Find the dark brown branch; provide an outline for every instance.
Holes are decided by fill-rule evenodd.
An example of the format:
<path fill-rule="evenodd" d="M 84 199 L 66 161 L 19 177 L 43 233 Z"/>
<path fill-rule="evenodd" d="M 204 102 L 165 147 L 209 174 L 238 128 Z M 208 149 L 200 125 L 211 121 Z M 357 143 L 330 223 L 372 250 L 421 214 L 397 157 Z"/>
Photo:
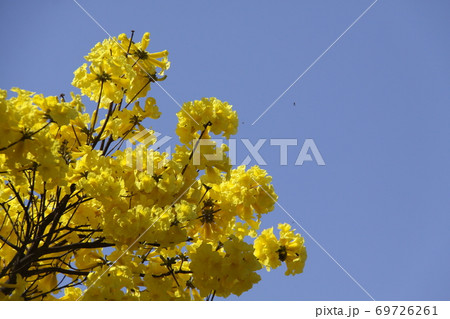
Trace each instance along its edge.
<path fill-rule="evenodd" d="M 115 246 L 114 244 L 110 243 L 105 243 L 101 241 L 103 240 L 96 240 L 98 241 L 83 243 L 76 243 L 68 245 L 51 247 L 47 248 L 44 250 L 45 254 L 50 254 L 63 251 L 77 249 L 86 248 L 90 249 L 97 248 L 111 247 Z"/>
<path fill-rule="evenodd" d="M 80 147 L 81 145 L 81 143 L 79 139 L 75 130 L 74 125 L 70 125 L 72 126 L 72 129 L 74 133 L 76 139 L 79 145 Z"/>
<path fill-rule="evenodd" d="M 169 271 L 165 273 L 159 274 L 158 275 L 152 274 L 152 277 L 157 278 L 159 278 L 169 276 L 173 274 L 173 273 L 178 274 L 178 273 L 187 274 L 192 274 L 192 271 L 182 270 L 178 270 L 174 271 Z"/>
<path fill-rule="evenodd" d="M 24 275 L 28 277 L 31 276 L 46 273 L 44 274 L 57 273 L 61 273 L 71 275 L 87 276 L 89 273 L 89 271 L 78 271 L 65 269 L 58 267 L 49 267 L 45 268 L 41 268 L 30 270 L 23 272 Z"/>
<path fill-rule="evenodd" d="M 151 77 L 149 77 L 148 81 L 146 83 L 133 97 L 125 106 L 124 109 L 126 109 L 135 99 L 141 92 L 148 85 L 152 82 L 154 82 L 154 79 Z"/>
<path fill-rule="evenodd" d="M 20 249 L 19 247 L 9 242 L 8 239 L 7 239 L 0 235 L 0 240 L 1 240 L 6 244 L 17 251 L 21 250 Z"/>
<path fill-rule="evenodd" d="M 192 158 L 194 153 L 196 150 L 198 146 L 200 141 L 202 138 L 208 127 L 212 125 L 212 124 L 209 120 L 207 123 L 203 125 L 204 127 L 204 128 L 201 133 L 198 139 L 197 140 L 195 145 L 193 149 L 190 154 L 188 161 L 188 162 L 184 167 L 181 174 L 184 175 L 185 172 Z"/>
<path fill-rule="evenodd" d="M 109 107 L 107 115 L 100 132 L 98 134 L 95 138 L 92 144 L 92 148 L 94 149 L 101 137 L 105 129 L 111 115 L 113 111 L 113 102 L 111 102 Z"/>
<path fill-rule="evenodd" d="M 96 121 L 97 123 L 98 114 L 100 106 L 102 95 L 105 80 L 102 80 L 100 90 L 99 97 L 96 109 L 94 114 L 94 118 L 92 124 L 91 122 L 91 127 L 89 131 L 89 135 L 87 141 L 88 145 L 89 144 L 92 136 L 95 129 Z"/>
<path fill-rule="evenodd" d="M 80 280 L 78 277 L 75 279 L 74 279 L 69 283 L 63 286 L 59 287 L 57 287 L 49 291 L 40 293 L 40 294 L 30 297 L 26 298 L 26 300 L 31 300 L 40 298 L 57 291 L 59 291 L 65 288 L 73 287 L 84 283 L 87 279 L 87 277 L 86 277 Z"/>

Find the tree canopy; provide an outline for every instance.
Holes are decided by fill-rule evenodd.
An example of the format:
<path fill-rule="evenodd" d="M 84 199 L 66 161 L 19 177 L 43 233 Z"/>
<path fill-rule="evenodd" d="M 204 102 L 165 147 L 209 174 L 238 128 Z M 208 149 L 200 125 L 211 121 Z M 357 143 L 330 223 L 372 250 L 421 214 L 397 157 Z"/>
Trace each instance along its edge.
<path fill-rule="evenodd" d="M 269 175 L 259 167 L 231 167 L 226 144 L 217 145 L 211 138 L 218 135 L 227 140 L 238 131 L 238 117 L 231 105 L 214 97 L 184 103 L 177 115 L 178 124 L 175 130 L 180 142 L 171 154 L 150 148 L 158 140 L 154 128 L 161 113 L 155 99 L 149 96 L 151 87 L 166 79 L 165 73 L 170 67 L 167 51 L 148 53 L 149 33 L 144 34 L 140 42 L 133 41 L 134 31 L 129 38 L 124 34 L 97 43 L 85 58 L 86 62 L 74 72 L 73 84 L 82 94 L 45 96 L 17 88 L 11 89 L 13 96 L 0 89 L 0 177 L 0 300 L 210 300 L 217 296 L 241 295 L 261 279 L 257 271 L 264 267 L 269 270 L 285 264 L 287 276 L 302 273 L 307 255 L 303 238 L 287 224 L 278 225 L 279 233 L 274 233 L 273 228 L 260 230 L 261 218 L 273 210 L 277 197 Z M 92 112 L 87 112 L 86 103 L 92 103 Z"/>

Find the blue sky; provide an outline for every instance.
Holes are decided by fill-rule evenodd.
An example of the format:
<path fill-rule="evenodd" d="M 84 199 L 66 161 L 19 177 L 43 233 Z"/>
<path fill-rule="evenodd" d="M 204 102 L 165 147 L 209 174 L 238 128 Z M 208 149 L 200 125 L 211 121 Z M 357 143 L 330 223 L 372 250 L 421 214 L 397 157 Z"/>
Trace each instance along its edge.
<path fill-rule="evenodd" d="M 260 139 L 298 138 L 299 146 L 289 146 L 288 165 L 280 166 L 279 148 L 265 143 L 259 151 L 268 164 L 264 167 L 272 176 L 280 203 L 315 240 L 376 300 L 448 300 L 450 296 L 449 248 L 450 202 L 450 149 L 447 142 L 450 132 L 450 62 L 448 52 L 450 48 L 450 1 L 379 0 L 256 124 L 251 125 L 270 104 L 332 44 L 357 17 L 372 4 L 374 0 L 318 1 L 93 1 L 79 0 L 80 4 L 113 36 L 135 29 L 138 39 L 147 31 L 151 32 L 150 52 L 168 49 L 172 65 L 162 86 L 179 102 L 214 96 L 233 105 L 238 112 L 241 124 L 237 138 L 247 138 L 254 144 Z M 0 34 L 2 38 L 0 88 L 17 87 L 48 95 L 77 92 L 70 84 L 75 70 L 93 45 L 108 36 L 72 1 L 1 1 L 0 6 Z M 262 281 L 250 291 L 231 300 L 370 300 L 369 296 L 307 235 L 278 207 L 263 221 L 263 227 L 270 227 L 282 222 L 289 222 L 305 236 L 308 258 L 304 274 L 286 278 L 283 267 L 269 273 L 261 271 Z M 151 94 L 156 98 L 163 115 L 153 128 L 164 134 L 174 136 L 178 106 L 158 86 L 153 86 Z M 294 162 L 305 139 L 313 139 L 325 161 L 326 166 L 319 166 L 313 161 L 295 167 Z M 248 155 L 243 145 L 238 142 L 238 159 Z"/>

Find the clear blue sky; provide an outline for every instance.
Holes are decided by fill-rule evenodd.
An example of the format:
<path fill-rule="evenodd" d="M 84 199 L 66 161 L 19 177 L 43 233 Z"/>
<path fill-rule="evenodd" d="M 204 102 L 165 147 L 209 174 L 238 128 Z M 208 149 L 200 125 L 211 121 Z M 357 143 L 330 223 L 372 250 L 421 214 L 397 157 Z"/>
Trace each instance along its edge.
<path fill-rule="evenodd" d="M 237 138 L 249 138 L 253 145 L 260 138 L 297 138 L 301 145 L 306 138 L 313 138 L 325 161 L 325 167 L 308 161 L 302 166 L 293 165 L 301 146 L 289 147 L 288 166 L 279 166 L 279 148 L 265 143 L 260 152 L 268 164 L 265 168 L 273 177 L 280 204 L 377 300 L 450 300 L 450 215 L 450 146 L 450 36 L 450 1 L 379 0 L 253 127 L 253 122 L 374 0 L 320 1 L 78 1 L 83 5 L 112 36 L 135 29 L 139 38 L 146 31 L 151 32 L 150 51 L 169 50 L 172 64 L 163 87 L 179 102 L 214 96 L 235 105 L 242 123 Z M 7 89 L 15 86 L 48 95 L 57 95 L 75 90 L 70 85 L 75 70 L 93 45 L 108 36 L 72 1 L 1 1 L 0 6 L 0 32 L 2 43 L 0 54 L 0 88 Z M 369 300 L 369 297 L 278 207 L 264 221 L 264 227 L 290 221 L 305 237 L 309 257 L 303 275 L 285 277 L 283 267 L 269 273 L 261 271 L 262 281 L 237 300 Z M 174 137 L 178 106 L 155 85 L 152 90 L 164 115 L 155 130 Z M 242 144 L 238 144 L 238 158 L 247 156 Z"/>

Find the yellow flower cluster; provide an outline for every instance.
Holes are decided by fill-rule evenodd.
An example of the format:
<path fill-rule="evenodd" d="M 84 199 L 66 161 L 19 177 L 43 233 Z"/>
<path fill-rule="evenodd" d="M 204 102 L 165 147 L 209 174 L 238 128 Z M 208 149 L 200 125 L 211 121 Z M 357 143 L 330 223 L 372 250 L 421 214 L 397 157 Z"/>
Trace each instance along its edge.
<path fill-rule="evenodd" d="M 191 259 L 190 268 L 195 275 L 193 281 L 193 285 L 199 289 L 201 295 L 206 295 L 211 291 L 215 291 L 217 296 L 227 297 L 231 294 L 240 295 L 249 289 L 260 280 L 260 276 L 254 271 L 261 269 L 261 265 L 253 254 L 253 246 L 234 237 L 232 237 L 223 244 L 219 243 L 218 247 L 214 247 L 210 242 L 208 243 L 200 241 L 196 244 L 188 247 Z"/>
<path fill-rule="evenodd" d="M 303 272 L 303 270 L 307 256 L 306 249 L 304 246 L 304 239 L 299 234 L 295 234 L 291 229 L 290 224 L 281 224 L 277 227 L 280 231 L 280 236 L 279 241 L 273 233 L 273 228 L 263 230 L 260 236 L 255 239 L 254 244 L 256 256 L 267 269 L 267 270 L 274 269 L 280 266 L 282 262 L 286 262 L 287 269 L 285 273 L 287 275 L 295 275 Z"/>
<path fill-rule="evenodd" d="M 96 45 L 86 57 L 88 63 L 76 70 L 73 84 L 94 102 L 95 111 L 87 114 L 80 95 L 71 94 L 71 101 L 66 101 L 63 95 L 46 97 L 16 88 L 11 90 L 18 96 L 8 97 L 6 90 L 0 90 L 0 116 L 3 121 L 0 133 L 0 300 L 200 300 L 217 296 L 241 295 L 260 280 L 257 270 L 275 268 L 285 261 L 289 274 L 301 273 L 307 256 L 302 237 L 292 232 L 288 224 L 280 225 L 280 239 L 276 238 L 271 229 L 265 229 L 252 245 L 248 238 L 257 236 L 262 216 L 273 210 L 277 196 L 266 171 L 256 166 L 232 168 L 225 144 L 219 147 L 211 140 L 214 134 L 228 138 L 237 132 L 238 118 L 231 105 L 216 98 L 208 98 L 186 103 L 178 114 L 177 132 L 181 142 L 170 155 L 147 147 L 157 141 L 154 132 L 142 124 L 150 119 L 158 119 L 161 114 L 154 98 L 147 96 L 150 83 L 164 79 L 163 72 L 169 68 L 166 51 L 155 53 L 146 52 L 150 36 L 146 33 L 139 44 L 124 35 L 106 40 Z M 221 158 L 211 158 L 219 151 Z M 212 143 L 200 146 L 199 141 Z"/>
<path fill-rule="evenodd" d="M 162 79 L 157 76 L 162 76 L 170 66 L 167 57 L 169 52 L 165 51 L 154 53 L 150 53 L 146 51 L 149 43 L 150 34 L 145 32 L 140 43 L 135 43 L 124 34 L 104 40 L 102 43 L 98 43 L 85 58 L 90 64 L 84 64 L 74 72 L 75 77 L 72 83 L 74 86 L 80 88 L 82 93 L 91 99 L 97 101 L 101 101 L 103 106 L 107 106 L 110 102 L 119 103 L 125 95 L 127 102 L 134 99 L 146 96 L 151 83 Z"/>
<path fill-rule="evenodd" d="M 209 123 L 211 132 L 217 135 L 221 134 L 228 139 L 232 135 L 237 133 L 238 123 L 237 112 L 232 110 L 232 106 L 213 97 L 210 98 L 202 98 L 204 99 L 184 103 L 181 110 L 177 114 L 179 121 L 176 130 L 176 132 L 182 143 L 187 143 L 199 137 L 199 131 L 203 130 L 205 126 Z"/>

